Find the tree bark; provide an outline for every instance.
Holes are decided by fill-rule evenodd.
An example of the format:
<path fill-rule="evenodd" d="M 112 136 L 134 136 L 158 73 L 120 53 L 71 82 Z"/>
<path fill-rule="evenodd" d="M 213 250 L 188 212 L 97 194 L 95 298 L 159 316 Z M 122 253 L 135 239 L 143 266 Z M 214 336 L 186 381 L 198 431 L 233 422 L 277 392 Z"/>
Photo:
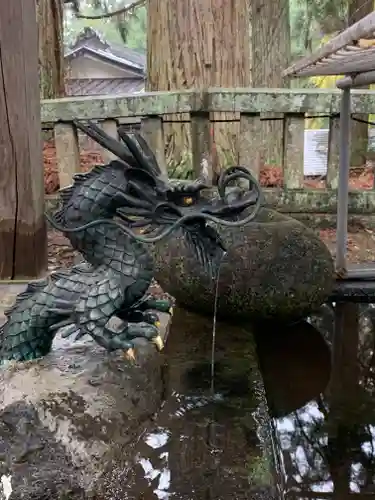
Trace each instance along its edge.
<path fill-rule="evenodd" d="M 289 80 L 281 77 L 282 70 L 288 67 L 290 59 L 290 38 L 289 15 L 289 0 L 275 0 L 271 1 L 259 0 L 251 0 L 251 31 L 252 65 L 251 71 L 252 79 L 252 87 L 257 88 L 265 87 L 270 88 L 278 88 L 289 87 Z M 270 164 L 282 165 L 283 147 L 283 126 L 282 115 L 268 114 L 263 116 L 272 120 L 262 123 L 262 137 L 273 139 L 264 143 L 264 147 L 262 153 L 263 161 Z"/>
<path fill-rule="evenodd" d="M 193 89 L 203 89 L 211 86 L 232 87 L 247 87 L 251 84 L 250 67 L 250 56 L 249 7 L 247 0 L 148 0 L 148 38 L 147 43 L 148 65 L 148 91 Z M 186 161 L 190 143 L 187 125 L 174 124 L 166 128 L 167 150 L 167 160 L 179 163 Z M 232 156 L 237 153 L 236 134 L 232 129 L 232 133 L 221 134 L 223 127 L 215 127 L 215 144 Z M 189 119 L 185 116 L 179 118 Z"/>
<path fill-rule="evenodd" d="M 351 167 L 365 166 L 367 158 L 368 136 L 368 123 L 355 122 L 353 119 L 351 127 Z M 349 26 L 355 23 L 373 11 L 373 2 L 369 2 L 368 0 L 349 0 L 348 19 L 348 24 Z M 365 114 L 357 114 L 352 117 L 367 121 L 369 116 Z"/>
<path fill-rule="evenodd" d="M 43 165 L 41 151 L 41 129 L 39 83 L 38 79 L 37 30 L 35 2 L 20 0 L 1 0 L 0 5 L 0 155 L 1 159 L 0 182 L 0 279 L 8 279 L 36 277 L 47 268 L 46 233 L 44 215 L 44 198 Z"/>
<path fill-rule="evenodd" d="M 40 99 L 51 99 L 63 96 L 65 94 L 64 75 L 63 38 L 63 4 L 62 0 L 37 0 L 38 33 L 39 59 Z"/>

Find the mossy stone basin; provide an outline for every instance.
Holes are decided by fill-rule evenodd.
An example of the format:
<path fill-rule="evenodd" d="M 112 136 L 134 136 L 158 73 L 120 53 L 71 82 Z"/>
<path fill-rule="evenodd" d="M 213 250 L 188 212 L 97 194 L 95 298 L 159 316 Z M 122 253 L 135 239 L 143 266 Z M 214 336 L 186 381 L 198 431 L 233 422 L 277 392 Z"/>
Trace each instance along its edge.
<path fill-rule="evenodd" d="M 276 318 L 286 320 L 303 318 L 327 300 L 333 288 L 334 280 L 333 259 L 328 249 L 315 233 L 297 220 L 267 208 L 262 208 L 254 221 L 243 227 L 233 228 L 219 227 L 219 232 L 228 250 L 222 262 L 220 273 L 218 308 L 218 318 L 227 319 L 250 320 Z M 153 250 L 155 261 L 155 277 L 163 289 L 174 297 L 179 305 L 188 310 L 204 315 L 212 316 L 216 282 L 208 277 L 201 266 L 197 263 L 189 248 L 185 245 L 182 233 L 178 232 L 165 242 L 155 245 Z"/>

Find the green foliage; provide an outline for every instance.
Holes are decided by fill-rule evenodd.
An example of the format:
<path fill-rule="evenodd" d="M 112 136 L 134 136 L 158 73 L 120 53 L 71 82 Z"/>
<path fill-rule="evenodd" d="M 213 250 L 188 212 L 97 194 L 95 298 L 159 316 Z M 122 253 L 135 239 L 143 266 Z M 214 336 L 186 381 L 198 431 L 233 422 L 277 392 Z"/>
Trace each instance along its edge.
<path fill-rule="evenodd" d="M 114 43 L 118 44 L 125 43 L 130 48 L 141 50 L 145 50 L 146 46 L 146 30 L 147 14 L 145 6 L 140 6 L 126 16 L 122 15 L 108 18 L 92 19 L 77 18 L 73 10 L 68 7 L 65 8 L 64 31 L 64 42 L 67 46 L 72 44 L 75 40 L 78 34 L 86 27 L 90 27 L 100 32 L 109 43 Z M 91 16 L 114 11 L 119 9 L 124 6 L 124 0 L 93 0 L 89 2 L 81 0 L 80 5 L 80 14 Z"/>
<path fill-rule="evenodd" d="M 291 43 L 292 55 L 294 59 L 301 57 L 315 50 L 321 42 L 323 36 L 336 33 L 346 27 L 348 0 L 290 0 L 290 15 Z"/>
<path fill-rule="evenodd" d="M 173 160 L 168 163 L 168 177 L 181 180 L 190 180 L 194 178 L 194 174 L 192 164 L 192 155 L 190 151 L 186 151 L 183 155 L 180 162 L 173 161 Z"/>

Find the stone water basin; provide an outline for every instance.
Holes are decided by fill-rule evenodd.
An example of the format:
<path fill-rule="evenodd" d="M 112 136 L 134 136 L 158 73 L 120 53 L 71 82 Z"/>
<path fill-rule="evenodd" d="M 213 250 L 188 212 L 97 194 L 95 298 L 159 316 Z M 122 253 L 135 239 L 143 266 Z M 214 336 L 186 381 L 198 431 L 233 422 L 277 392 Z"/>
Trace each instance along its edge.
<path fill-rule="evenodd" d="M 257 365 L 254 342 L 248 331 L 220 323 L 217 330 L 215 391 L 210 390 L 212 322 L 176 309 L 165 351 L 161 354 L 140 347 L 137 364 L 131 365 L 119 354 L 109 356 L 91 340 L 83 340 L 74 344 L 57 336 L 52 353 L 42 360 L 16 365 L 1 371 L 0 380 L 0 495 L 9 500 L 98 499 L 211 498 L 266 499 L 278 498 L 267 408 L 261 377 Z M 165 335 L 168 331 L 168 316 L 162 318 Z M 8 294 L 3 303 L 11 301 Z"/>
<path fill-rule="evenodd" d="M 307 321 L 286 327 L 270 321 L 254 328 L 254 338 L 247 330 L 222 323 L 218 323 L 215 362 L 214 393 L 210 390 L 212 325 L 210 321 L 180 310 L 175 311 L 165 351 L 161 354 L 142 352 L 135 367 L 128 365 L 121 356 L 108 356 L 91 342 L 80 342 L 72 346 L 68 340 L 56 339 L 54 352 L 44 360 L 16 367 L 1 374 L 0 398 L 0 498 L 29 500 L 72 499 L 178 499 L 218 499 L 293 500 L 337 498 L 375 498 L 375 446 L 374 307 L 363 309 L 357 351 L 350 352 L 344 366 L 331 362 L 333 312 L 327 307 Z M 350 383 L 341 388 L 330 383 L 332 373 L 341 373 Z"/>

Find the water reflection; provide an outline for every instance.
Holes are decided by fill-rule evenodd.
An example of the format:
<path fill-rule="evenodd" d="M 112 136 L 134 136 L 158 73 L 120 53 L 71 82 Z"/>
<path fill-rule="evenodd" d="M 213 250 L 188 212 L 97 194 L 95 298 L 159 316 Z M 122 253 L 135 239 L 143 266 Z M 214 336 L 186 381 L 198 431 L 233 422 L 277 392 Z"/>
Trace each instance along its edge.
<path fill-rule="evenodd" d="M 322 336 L 310 325 L 303 323 L 293 326 L 290 331 L 280 331 L 278 339 L 273 335 L 259 336 L 259 350 L 267 397 L 273 412 L 273 431 L 280 464 L 284 472 L 283 491 L 287 499 L 323 499 L 330 498 L 341 500 L 356 498 L 375 498 L 375 432 L 374 339 L 371 315 L 372 311 L 364 310 L 360 318 L 360 329 L 337 340 L 333 334 L 332 310 L 324 310 L 324 317 L 314 318 L 312 322 L 322 328 Z M 353 314 L 345 318 L 346 322 L 356 323 L 353 305 Z M 328 348 L 333 351 L 331 368 Z"/>
<path fill-rule="evenodd" d="M 3 474 L 1 477 L 2 496 L 3 496 L 5 500 L 9 500 L 10 497 L 12 493 L 12 482 L 11 477 L 12 476 Z"/>
<path fill-rule="evenodd" d="M 211 357 L 212 323 L 181 311 L 176 311 L 170 336 L 167 345 L 167 379 L 166 400 L 153 425 L 149 425 L 134 449 L 134 465 L 127 469 L 127 476 L 123 478 L 124 492 L 117 493 L 116 499 L 163 499 L 172 498 L 177 500 L 208 499 L 267 499 L 278 498 L 274 486 L 272 456 L 269 455 L 270 445 L 269 421 L 256 360 L 254 343 L 249 332 L 221 324 L 216 325 L 215 394 L 211 392 Z"/>

